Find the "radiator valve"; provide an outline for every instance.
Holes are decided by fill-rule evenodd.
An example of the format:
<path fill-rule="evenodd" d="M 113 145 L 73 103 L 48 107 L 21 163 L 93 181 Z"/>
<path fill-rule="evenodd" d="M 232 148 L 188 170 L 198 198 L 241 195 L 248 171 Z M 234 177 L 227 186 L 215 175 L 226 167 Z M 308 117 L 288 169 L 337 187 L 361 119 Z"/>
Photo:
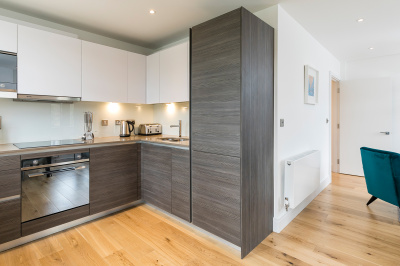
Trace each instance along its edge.
<path fill-rule="evenodd" d="M 288 211 L 289 206 L 290 206 L 288 197 L 285 197 L 285 202 L 284 200 L 286 211 Z"/>

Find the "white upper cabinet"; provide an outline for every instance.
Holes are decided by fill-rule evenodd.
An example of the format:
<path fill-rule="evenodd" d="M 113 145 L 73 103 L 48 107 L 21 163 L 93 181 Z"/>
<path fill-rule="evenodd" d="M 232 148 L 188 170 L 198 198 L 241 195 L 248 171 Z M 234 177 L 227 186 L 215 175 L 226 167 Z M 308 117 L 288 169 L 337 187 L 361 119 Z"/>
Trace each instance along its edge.
<path fill-rule="evenodd" d="M 81 97 L 81 41 L 77 39 L 45 31 L 22 26 L 18 26 L 18 93 L 23 94 L 45 95 L 58 96 Z"/>
<path fill-rule="evenodd" d="M 164 50 L 160 52 L 160 102 L 163 103 L 176 102 L 180 102 L 189 101 L 189 46 L 188 41 L 184 43 L 180 44 Z"/>
<path fill-rule="evenodd" d="M 139 54 L 128 52 L 128 103 L 135 103 L 146 104 L 146 56 Z"/>
<path fill-rule="evenodd" d="M 147 76 L 146 81 L 147 79 L 146 86 L 146 103 L 149 104 L 160 103 L 160 53 L 158 52 L 147 57 L 147 61 L 146 68 Z"/>
<path fill-rule="evenodd" d="M 128 52 L 98 44 L 82 41 L 82 101 L 115 102 L 124 103 L 128 102 Z"/>
<path fill-rule="evenodd" d="M 1 35 L 0 42 L 0 51 L 3 51 L 17 53 L 17 24 L 12 23 L 4 21 L 0 21 L 0 37 Z"/>

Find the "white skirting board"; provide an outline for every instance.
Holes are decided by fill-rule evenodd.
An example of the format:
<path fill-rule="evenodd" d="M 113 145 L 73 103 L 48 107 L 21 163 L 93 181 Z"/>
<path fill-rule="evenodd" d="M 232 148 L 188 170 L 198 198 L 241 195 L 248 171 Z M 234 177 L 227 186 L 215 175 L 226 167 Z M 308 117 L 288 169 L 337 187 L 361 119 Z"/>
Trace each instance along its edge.
<path fill-rule="evenodd" d="M 327 177 L 322 182 L 321 180 L 319 188 L 315 191 L 315 192 L 310 195 L 300 204 L 294 209 L 290 209 L 282 216 L 278 218 L 274 217 L 273 222 L 273 231 L 277 233 L 279 233 L 305 208 L 308 204 L 312 202 L 312 200 L 316 198 L 320 192 L 322 192 L 331 182 L 331 177 Z"/>

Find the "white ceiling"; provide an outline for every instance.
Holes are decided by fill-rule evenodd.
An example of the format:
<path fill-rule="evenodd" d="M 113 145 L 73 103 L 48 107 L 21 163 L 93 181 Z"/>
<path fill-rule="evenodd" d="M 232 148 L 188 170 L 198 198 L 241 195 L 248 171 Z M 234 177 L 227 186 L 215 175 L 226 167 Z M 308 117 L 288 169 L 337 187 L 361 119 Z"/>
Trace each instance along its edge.
<path fill-rule="evenodd" d="M 149 48 L 155 49 L 188 36 L 188 29 L 193 26 L 234 9 L 243 6 L 253 12 L 263 9 L 278 3 L 332 53 L 341 60 L 351 60 L 400 53 L 400 0 L 69 0 L 65 1 L 55 0 L 0 0 L 0 7 L 32 16 L 73 27 Z M 157 10 L 155 15 L 148 14 L 150 9 Z M 355 21 L 361 17 L 366 20 L 362 23 Z M 368 47 L 375 47 L 369 51 Z"/>
<path fill-rule="evenodd" d="M 341 60 L 351 60 L 395 54 L 400 53 L 400 0 L 293 0 L 280 5 L 324 46 L 334 55 Z M 358 18 L 364 18 L 364 22 L 360 23 L 356 22 Z M 374 50 L 369 50 L 369 47 L 374 47 Z"/>
<path fill-rule="evenodd" d="M 276 4 L 280 0 L 0 0 L 0 7 L 32 16 L 73 27 L 149 48 L 155 49 L 188 36 L 189 28 L 198 24 L 242 6 L 254 12 Z M 148 14 L 150 9 L 157 10 L 155 15 Z"/>

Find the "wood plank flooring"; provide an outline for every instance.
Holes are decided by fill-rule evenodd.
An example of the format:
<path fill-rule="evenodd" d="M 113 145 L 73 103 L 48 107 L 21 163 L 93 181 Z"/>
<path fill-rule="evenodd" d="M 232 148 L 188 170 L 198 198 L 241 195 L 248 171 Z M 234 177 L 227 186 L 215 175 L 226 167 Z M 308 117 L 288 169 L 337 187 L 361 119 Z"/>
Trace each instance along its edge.
<path fill-rule="evenodd" d="M 273 233 L 242 261 L 239 252 L 159 212 L 148 206 L 144 205 L 101 219 L 68 230 L 5 252 L 0 253 L 0 265 L 169 265 L 312 265 L 400 265 L 400 224 L 397 219 L 397 207 L 378 200 L 368 207 L 365 205 L 370 196 L 366 191 L 364 178 L 341 175 L 333 175 L 333 182 L 290 224 L 279 234 Z"/>

